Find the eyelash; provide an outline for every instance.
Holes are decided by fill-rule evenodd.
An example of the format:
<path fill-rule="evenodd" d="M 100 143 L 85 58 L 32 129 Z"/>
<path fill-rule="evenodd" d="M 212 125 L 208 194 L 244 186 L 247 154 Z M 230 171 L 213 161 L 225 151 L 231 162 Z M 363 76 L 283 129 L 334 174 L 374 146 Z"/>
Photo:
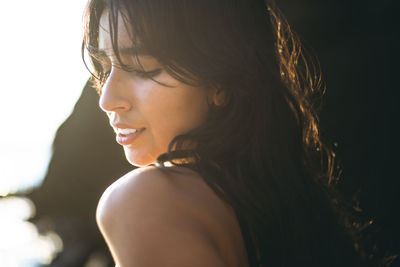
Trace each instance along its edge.
<path fill-rule="evenodd" d="M 146 71 L 136 70 L 133 71 L 137 76 L 145 78 L 153 78 L 159 74 L 161 73 L 162 69 L 160 68 L 156 69 L 150 71 Z"/>
<path fill-rule="evenodd" d="M 129 72 L 135 73 L 133 74 L 141 78 L 148 79 L 152 79 L 156 76 L 161 73 L 162 69 L 160 68 L 149 71 L 136 70 L 132 70 Z M 104 71 L 102 77 L 103 75 L 103 80 L 102 78 L 103 83 L 107 80 L 110 73 L 110 70 L 106 71 Z M 106 67 L 105 69 L 107 69 Z M 104 70 L 104 67 L 103 68 Z"/>
<path fill-rule="evenodd" d="M 135 73 L 135 75 L 143 79 L 150 79 L 159 84 L 166 85 L 154 80 L 154 77 L 160 74 L 163 70 L 162 68 L 158 68 L 151 71 L 133 70 L 129 71 Z M 96 90 L 101 96 L 103 87 L 107 80 L 110 74 L 110 68 L 106 67 L 102 66 L 103 71 L 100 72 L 100 76 L 97 80 Z"/>

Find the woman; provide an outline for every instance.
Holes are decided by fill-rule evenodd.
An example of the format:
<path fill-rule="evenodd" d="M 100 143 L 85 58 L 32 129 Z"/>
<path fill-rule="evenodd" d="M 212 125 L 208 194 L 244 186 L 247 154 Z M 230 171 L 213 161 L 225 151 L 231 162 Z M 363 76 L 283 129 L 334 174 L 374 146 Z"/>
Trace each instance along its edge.
<path fill-rule="evenodd" d="M 92 74 L 100 95 L 100 106 L 108 115 L 118 143 L 123 146 L 127 160 L 133 165 L 141 167 L 125 175 L 108 188 L 100 200 L 97 212 L 98 223 L 117 265 L 121 267 L 130 266 L 356 266 L 358 262 L 352 243 L 341 225 L 327 186 L 332 180 L 332 166 L 331 155 L 319 138 L 313 98 L 318 92 L 318 79 L 307 65 L 297 42 L 288 25 L 271 2 L 266 6 L 263 0 L 192 0 L 172 1 L 150 0 L 90 0 L 86 12 L 86 28 L 83 48 L 88 52 L 93 69 Z"/>

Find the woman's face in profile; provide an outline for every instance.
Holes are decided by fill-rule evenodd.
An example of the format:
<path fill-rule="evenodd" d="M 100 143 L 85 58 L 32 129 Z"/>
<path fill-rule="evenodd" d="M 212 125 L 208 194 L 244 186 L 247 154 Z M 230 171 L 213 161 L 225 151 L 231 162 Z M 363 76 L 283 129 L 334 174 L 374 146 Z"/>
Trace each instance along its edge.
<path fill-rule="evenodd" d="M 99 105 L 109 116 L 110 122 L 116 133 L 117 142 L 123 145 L 126 157 L 132 165 L 143 166 L 154 162 L 159 155 L 167 151 L 167 147 L 174 137 L 184 133 L 200 125 L 204 122 L 208 109 L 207 95 L 206 90 L 184 84 L 171 77 L 153 57 L 146 55 L 139 55 L 140 62 L 145 72 L 151 72 L 151 77 L 156 80 L 171 87 L 164 86 L 135 71 L 128 72 L 119 67 L 119 64 L 113 53 L 109 32 L 108 11 L 101 16 L 99 38 L 99 49 L 106 54 L 106 66 L 102 67 L 108 69 L 109 75 L 102 89 Z M 120 16 L 118 26 L 118 39 L 122 61 L 133 69 L 140 70 L 134 57 L 128 50 L 132 45 L 123 21 Z"/>

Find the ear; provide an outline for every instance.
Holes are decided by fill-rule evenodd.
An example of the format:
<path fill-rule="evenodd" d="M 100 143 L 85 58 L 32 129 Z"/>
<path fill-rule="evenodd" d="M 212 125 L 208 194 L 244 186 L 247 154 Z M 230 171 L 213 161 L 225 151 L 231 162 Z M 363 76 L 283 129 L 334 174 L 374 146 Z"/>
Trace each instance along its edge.
<path fill-rule="evenodd" d="M 223 105 L 226 104 L 226 97 L 225 93 L 222 89 L 218 88 L 211 88 L 209 91 L 209 95 L 208 95 L 210 102 L 214 104 L 214 105 L 218 107 Z"/>

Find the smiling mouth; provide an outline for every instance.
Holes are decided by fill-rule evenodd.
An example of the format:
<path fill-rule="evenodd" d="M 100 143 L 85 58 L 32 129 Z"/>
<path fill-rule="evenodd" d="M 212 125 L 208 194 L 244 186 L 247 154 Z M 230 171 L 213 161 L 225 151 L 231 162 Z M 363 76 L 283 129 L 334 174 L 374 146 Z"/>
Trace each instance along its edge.
<path fill-rule="evenodd" d="M 116 133 L 119 134 L 126 136 L 137 132 L 139 130 L 135 129 L 118 129 L 117 128 Z"/>
<path fill-rule="evenodd" d="M 132 144 L 141 134 L 145 129 L 146 128 L 142 128 L 140 129 L 116 129 L 116 141 L 121 145 L 126 146 Z"/>

